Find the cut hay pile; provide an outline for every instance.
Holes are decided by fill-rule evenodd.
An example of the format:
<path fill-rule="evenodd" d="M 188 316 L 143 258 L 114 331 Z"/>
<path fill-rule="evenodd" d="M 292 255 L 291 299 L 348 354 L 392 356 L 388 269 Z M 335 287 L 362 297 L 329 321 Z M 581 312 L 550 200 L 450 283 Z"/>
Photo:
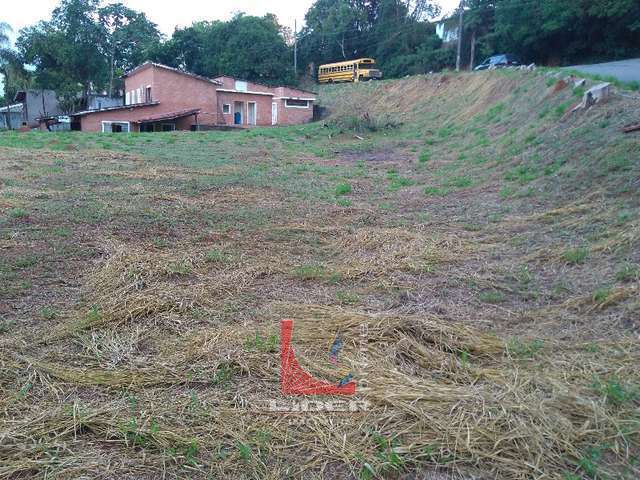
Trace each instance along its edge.
<path fill-rule="evenodd" d="M 605 446 L 611 454 L 606 468 L 612 476 L 638 447 L 640 398 L 632 386 L 640 383 L 637 366 L 640 350 L 636 341 L 593 346 L 512 342 L 456 324 L 449 324 L 434 316 L 406 317 L 375 315 L 320 306 L 296 304 L 273 304 L 263 312 L 270 319 L 255 331 L 229 326 L 193 332 L 182 342 L 166 339 L 166 352 L 174 352 L 152 368 L 123 368 L 117 371 L 75 367 L 43 361 L 0 357 L 3 413 L 0 478 L 47 472 L 70 476 L 81 464 L 83 472 L 129 471 L 132 479 L 146 470 L 155 474 L 181 472 L 195 479 L 211 474 L 229 478 L 281 478 L 301 475 L 303 471 L 341 471 L 340 475 L 387 476 L 395 471 L 440 466 L 470 474 L 477 471 L 508 479 L 557 478 L 580 470 L 577 465 L 590 449 Z M 293 342 L 302 365 L 320 378 L 335 379 L 349 370 L 359 383 L 356 399 L 369 402 L 369 409 L 355 413 L 310 412 L 293 414 L 269 411 L 269 401 L 287 402 L 293 399 L 280 397 L 277 340 L 279 318 L 295 318 Z M 346 343 L 337 367 L 327 361 L 327 351 L 337 334 Z M 20 400 L 20 384 L 39 400 L 26 406 Z M 131 460 L 129 465 L 110 464 L 116 452 Z M 92 387 L 93 396 L 70 397 Z"/>

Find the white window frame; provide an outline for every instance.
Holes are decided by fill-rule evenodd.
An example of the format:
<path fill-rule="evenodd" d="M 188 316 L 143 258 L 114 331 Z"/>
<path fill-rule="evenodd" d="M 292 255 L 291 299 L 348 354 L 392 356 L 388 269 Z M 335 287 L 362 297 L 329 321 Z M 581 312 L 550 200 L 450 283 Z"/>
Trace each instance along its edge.
<path fill-rule="evenodd" d="M 239 92 L 247 92 L 248 90 L 248 82 L 239 80 L 235 80 L 235 90 Z"/>
<path fill-rule="evenodd" d="M 231 114 L 231 104 L 223 104 L 223 109 L 222 107 L 223 114 Z"/>
<path fill-rule="evenodd" d="M 310 100 L 287 99 L 285 99 L 285 100 L 285 108 L 292 108 L 305 109 L 309 109 L 310 107 Z M 306 102 L 306 106 L 300 106 L 290 105 L 287 103 L 291 100 L 298 101 L 304 101 Z"/>
<path fill-rule="evenodd" d="M 160 126 L 160 131 L 166 133 L 166 131 L 164 129 L 165 126 L 170 126 L 171 128 L 172 129 L 168 131 L 174 131 L 176 130 L 176 126 L 175 123 L 161 123 Z"/>
<path fill-rule="evenodd" d="M 113 133 L 110 128 L 110 130 L 105 132 L 105 128 L 106 124 L 110 124 L 108 125 L 110 126 L 115 123 L 116 124 L 126 124 L 127 126 L 127 132 L 121 132 L 124 133 L 131 133 L 131 123 L 127 121 L 103 121 L 101 122 L 102 128 L 102 133 Z"/>
<path fill-rule="evenodd" d="M 126 96 L 125 105 L 130 105 L 131 103 L 131 94 L 130 92 L 126 92 Z"/>

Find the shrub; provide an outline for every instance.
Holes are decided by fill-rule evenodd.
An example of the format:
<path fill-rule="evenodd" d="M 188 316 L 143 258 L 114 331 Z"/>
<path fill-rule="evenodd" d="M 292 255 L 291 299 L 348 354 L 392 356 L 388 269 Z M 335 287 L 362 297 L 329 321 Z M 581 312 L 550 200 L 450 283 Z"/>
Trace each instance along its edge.
<path fill-rule="evenodd" d="M 373 132 L 381 130 L 394 129 L 400 127 L 401 123 L 396 121 L 389 115 L 374 115 L 366 111 L 363 115 L 359 116 L 352 115 L 338 118 L 330 122 L 334 127 L 349 130 L 353 130 L 357 132 Z"/>

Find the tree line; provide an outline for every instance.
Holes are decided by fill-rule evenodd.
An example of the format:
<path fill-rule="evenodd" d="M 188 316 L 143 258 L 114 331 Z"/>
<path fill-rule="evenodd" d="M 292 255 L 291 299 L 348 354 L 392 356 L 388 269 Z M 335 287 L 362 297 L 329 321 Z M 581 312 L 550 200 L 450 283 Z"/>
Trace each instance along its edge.
<path fill-rule="evenodd" d="M 525 61 L 554 66 L 614 60 L 640 56 L 640 1 L 633 0 L 465 0 L 463 40 L 463 56 L 467 64 L 476 63 L 485 57 L 497 53 L 515 53 Z M 446 23 L 450 29 L 457 29 L 458 11 Z"/>
<path fill-rule="evenodd" d="M 61 0 L 51 17 L 19 31 L 15 48 L 10 48 L 7 35 L 9 26 L 0 22 L 0 72 L 5 80 L 6 101 L 10 100 L 17 89 L 29 87 L 53 89 L 73 108 L 79 107 L 90 92 L 103 91 L 113 94 L 122 88 L 120 77 L 126 71 L 149 59 L 206 76 L 225 74 L 263 83 L 294 84 L 320 64 L 360 57 L 374 57 L 387 78 L 451 68 L 455 63 L 455 48 L 436 35 L 436 20 L 441 13 L 436 0 L 316 0 L 306 14 L 304 28 L 295 34 L 272 15 L 260 17 L 238 14 L 227 21 L 201 21 L 175 31 L 168 39 L 146 15 L 118 3 L 101 0 Z M 464 65 L 471 66 L 493 53 L 514 53 L 528 62 L 557 65 L 604 59 L 614 59 L 640 55 L 640 2 L 633 0 L 464 0 L 461 4 L 464 10 L 462 40 Z M 457 32 L 458 11 L 441 21 L 449 31 Z M 293 71 L 294 42 L 297 46 L 299 71 Z"/>

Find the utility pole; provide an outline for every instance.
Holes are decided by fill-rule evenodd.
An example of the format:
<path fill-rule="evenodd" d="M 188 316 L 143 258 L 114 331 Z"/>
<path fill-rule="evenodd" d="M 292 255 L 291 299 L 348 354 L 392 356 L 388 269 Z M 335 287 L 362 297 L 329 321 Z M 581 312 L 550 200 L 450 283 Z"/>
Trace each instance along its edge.
<path fill-rule="evenodd" d="M 294 73 L 297 78 L 297 20 L 298 19 L 294 20 Z"/>
<path fill-rule="evenodd" d="M 459 19 L 458 38 L 457 51 L 456 68 L 456 72 L 459 72 L 461 67 L 462 38 L 463 36 L 463 26 L 464 4 L 464 0 L 461 0 L 459 7 Z"/>
<path fill-rule="evenodd" d="M 472 72 L 475 66 L 475 60 L 476 38 L 476 29 L 474 28 L 472 33 L 471 46 L 470 60 L 470 64 L 469 68 Z"/>

